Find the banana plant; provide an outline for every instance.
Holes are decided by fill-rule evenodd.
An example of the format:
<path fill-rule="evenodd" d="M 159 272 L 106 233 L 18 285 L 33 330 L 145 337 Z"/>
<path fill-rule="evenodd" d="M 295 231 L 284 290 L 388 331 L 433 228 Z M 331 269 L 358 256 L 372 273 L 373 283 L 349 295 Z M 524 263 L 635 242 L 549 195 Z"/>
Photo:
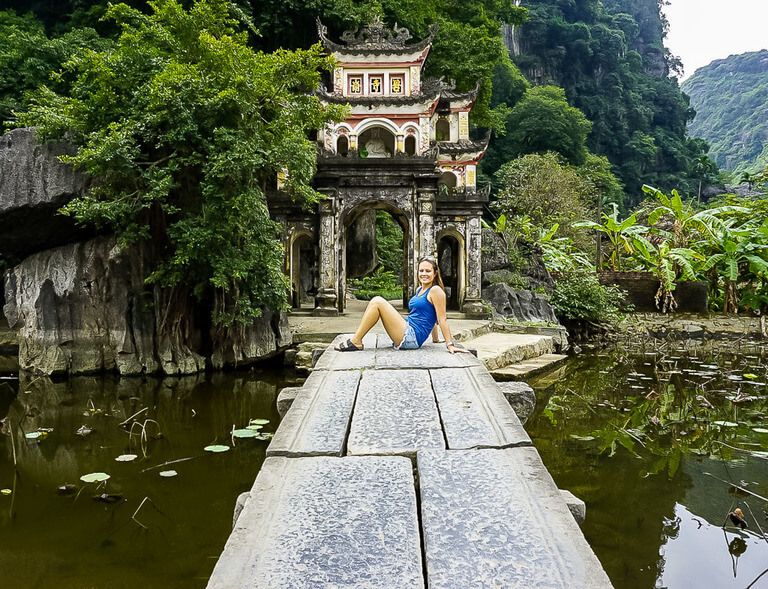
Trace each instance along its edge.
<path fill-rule="evenodd" d="M 594 221 L 582 221 L 574 224 L 573 227 L 591 229 L 605 235 L 611 244 L 610 262 L 611 268 L 614 272 L 622 271 L 623 267 L 623 258 L 635 254 L 638 238 L 649 231 L 647 227 L 638 223 L 636 212 L 623 220 L 619 219 L 618 206 L 614 203 L 610 203 L 612 210 L 610 214 L 603 212 L 601 216 L 602 224 Z"/>
<path fill-rule="evenodd" d="M 758 226 L 755 221 L 749 221 L 736 228 L 731 220 L 726 223 L 715 239 L 709 242 L 708 256 L 700 268 L 702 272 L 714 271 L 719 278 L 723 280 L 723 313 L 739 312 L 739 285 L 743 283 L 760 287 L 768 274 L 768 219 Z"/>
<path fill-rule="evenodd" d="M 643 269 L 651 272 L 659 281 L 659 286 L 655 296 L 656 307 L 663 313 L 672 312 L 678 307 L 674 294 L 677 284 L 681 280 L 697 280 L 697 267 L 704 262 L 705 258 L 702 254 L 690 248 L 672 247 L 671 241 L 665 240 L 656 245 L 641 235 L 636 240 L 635 249 L 636 253 L 635 258 Z"/>
<path fill-rule="evenodd" d="M 696 238 L 698 233 L 709 240 L 717 237 L 717 233 L 725 229 L 723 217 L 732 214 L 750 212 L 747 208 L 737 206 L 727 205 L 698 211 L 689 203 L 683 200 L 678 191 L 673 189 L 670 196 L 653 187 L 644 184 L 643 191 L 658 202 L 648 215 L 648 222 L 659 234 L 672 241 L 672 248 L 688 247 L 691 240 Z M 659 225 L 662 220 L 667 222 L 667 227 Z"/>

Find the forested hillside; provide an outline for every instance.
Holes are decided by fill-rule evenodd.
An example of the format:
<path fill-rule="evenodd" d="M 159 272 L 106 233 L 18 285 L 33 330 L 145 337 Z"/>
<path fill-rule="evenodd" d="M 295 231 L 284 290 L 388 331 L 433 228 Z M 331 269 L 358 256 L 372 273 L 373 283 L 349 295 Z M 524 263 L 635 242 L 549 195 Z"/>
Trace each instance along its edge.
<path fill-rule="evenodd" d="M 664 187 L 676 186 L 690 190 L 697 182 L 697 162 L 707 151 L 703 142 L 690 139 L 685 131 L 692 112 L 673 75 L 680 65 L 663 45 L 667 25 L 657 0 L 581 0 L 574 2 L 555 0 L 528 0 L 523 4 L 529 9 L 529 19 L 518 32 L 520 51 L 513 59 L 528 79 L 538 84 L 555 84 L 564 87 L 570 103 L 580 109 L 593 124 L 587 144 L 593 152 L 608 157 L 626 188 L 632 204 L 640 195 L 640 188 L 644 183 Z"/>
<path fill-rule="evenodd" d="M 711 144 L 711 156 L 721 168 L 734 172 L 737 177 L 744 172 L 754 173 L 763 170 L 768 163 L 768 50 L 731 56 L 725 59 L 717 60 L 699 70 L 683 84 L 683 89 L 691 96 L 691 103 L 697 113 L 689 128 L 691 134 L 706 140 Z"/>

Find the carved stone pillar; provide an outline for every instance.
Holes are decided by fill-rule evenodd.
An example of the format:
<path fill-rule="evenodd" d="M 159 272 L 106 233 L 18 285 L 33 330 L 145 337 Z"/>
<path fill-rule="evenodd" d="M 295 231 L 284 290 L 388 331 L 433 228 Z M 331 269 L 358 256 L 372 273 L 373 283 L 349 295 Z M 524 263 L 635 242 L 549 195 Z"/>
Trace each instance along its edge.
<path fill-rule="evenodd" d="M 320 201 L 318 206 L 320 219 L 319 226 L 319 248 L 320 252 L 319 269 L 319 282 L 313 314 L 319 316 L 338 316 L 337 304 L 338 296 L 336 233 L 335 212 L 335 199 L 330 197 Z"/>
<path fill-rule="evenodd" d="M 481 281 L 482 277 L 481 256 L 481 226 L 479 218 L 473 217 L 466 221 L 465 243 L 467 264 L 467 271 L 466 292 L 464 298 L 464 303 L 462 310 L 465 314 L 475 316 L 482 316 L 484 312 L 481 297 Z"/>
<path fill-rule="evenodd" d="M 418 250 L 416 254 L 417 259 L 422 257 L 436 254 L 435 229 L 434 219 L 435 205 L 435 195 L 430 191 L 419 191 L 418 196 L 419 232 L 418 241 Z"/>

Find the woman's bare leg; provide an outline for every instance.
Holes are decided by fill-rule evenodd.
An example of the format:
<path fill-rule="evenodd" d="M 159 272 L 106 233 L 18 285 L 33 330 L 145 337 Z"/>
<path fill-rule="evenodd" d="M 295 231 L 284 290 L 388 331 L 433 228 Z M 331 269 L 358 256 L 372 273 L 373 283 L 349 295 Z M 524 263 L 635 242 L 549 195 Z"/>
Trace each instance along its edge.
<path fill-rule="evenodd" d="M 374 326 L 381 319 L 384 329 L 395 344 L 400 344 L 404 337 L 407 324 L 405 320 L 395 308 L 383 297 L 378 296 L 371 299 L 367 306 L 357 330 L 350 340 L 357 346 L 362 347 L 362 339 Z"/>

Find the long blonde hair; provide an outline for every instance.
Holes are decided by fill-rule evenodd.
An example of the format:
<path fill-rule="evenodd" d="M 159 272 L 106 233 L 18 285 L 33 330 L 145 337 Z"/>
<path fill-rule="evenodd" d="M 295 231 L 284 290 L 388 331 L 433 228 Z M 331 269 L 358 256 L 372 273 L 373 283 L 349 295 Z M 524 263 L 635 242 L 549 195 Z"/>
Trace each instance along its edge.
<path fill-rule="evenodd" d="M 435 273 L 435 277 L 433 281 L 433 285 L 438 284 L 445 292 L 445 287 L 442 279 L 437 260 L 434 256 L 423 256 L 418 260 L 417 269 L 418 271 L 418 266 L 423 262 L 427 262 L 431 264 Z"/>

